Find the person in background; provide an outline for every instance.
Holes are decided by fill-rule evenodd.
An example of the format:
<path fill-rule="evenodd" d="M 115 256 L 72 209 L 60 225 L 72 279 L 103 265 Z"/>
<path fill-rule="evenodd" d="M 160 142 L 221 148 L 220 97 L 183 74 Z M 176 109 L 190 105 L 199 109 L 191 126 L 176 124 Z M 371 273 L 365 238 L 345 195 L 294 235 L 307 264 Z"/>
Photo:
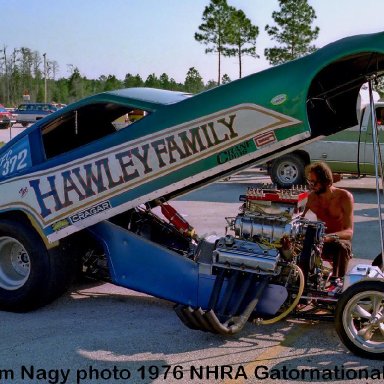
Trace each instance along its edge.
<path fill-rule="evenodd" d="M 353 218 L 353 212 L 354 200 L 352 194 L 346 190 L 334 186 L 332 171 L 323 161 L 307 165 L 306 172 L 307 181 L 310 191 L 305 209 L 302 215 L 304 216 L 310 210 L 315 214 L 318 220 L 325 223 L 325 235 L 322 256 L 327 260 L 331 260 L 333 265 L 333 276 L 338 277 L 343 277 L 347 270 L 349 261 L 352 256 Z"/>

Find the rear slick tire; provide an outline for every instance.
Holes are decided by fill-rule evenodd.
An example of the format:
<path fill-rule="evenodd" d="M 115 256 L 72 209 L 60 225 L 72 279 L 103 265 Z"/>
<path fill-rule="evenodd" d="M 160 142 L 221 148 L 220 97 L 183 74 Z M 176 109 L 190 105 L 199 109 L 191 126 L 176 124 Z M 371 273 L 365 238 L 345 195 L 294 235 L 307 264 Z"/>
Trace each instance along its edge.
<path fill-rule="evenodd" d="M 63 292 L 68 287 L 69 279 L 69 266 L 63 254 L 57 250 L 49 251 L 40 237 L 33 228 L 26 223 L 22 222 L 16 222 L 9 220 L 0 220 L 0 309 L 15 312 L 24 312 L 32 310 L 42 306 L 50 302 Z"/>

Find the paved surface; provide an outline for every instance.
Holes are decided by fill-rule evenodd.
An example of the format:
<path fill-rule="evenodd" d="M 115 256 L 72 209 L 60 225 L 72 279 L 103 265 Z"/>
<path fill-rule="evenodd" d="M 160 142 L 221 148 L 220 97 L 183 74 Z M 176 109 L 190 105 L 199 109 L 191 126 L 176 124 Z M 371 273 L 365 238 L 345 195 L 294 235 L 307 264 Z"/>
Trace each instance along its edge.
<path fill-rule="evenodd" d="M 22 127 L 21 124 L 15 124 L 12 128 L 2 129 L 0 131 L 0 142 L 6 143 L 7 142 L 21 132 L 26 129 Z"/>
<path fill-rule="evenodd" d="M 254 326 L 248 323 L 240 334 L 232 337 L 225 337 L 191 330 L 183 326 L 173 311 L 172 303 L 108 284 L 80 284 L 72 287 L 71 291 L 50 305 L 34 312 L 23 314 L 0 312 L 0 383 L 165 383 L 276 383 L 309 382 L 368 383 L 383 382 L 383 362 L 358 358 L 347 351 L 337 337 L 333 323 L 323 323 L 286 320 L 267 326 Z M 199 234 L 210 233 L 224 233 L 225 217 L 236 215 L 239 206 L 238 197 L 250 183 L 268 181 L 265 175 L 250 171 L 223 182 L 217 183 L 178 199 L 174 204 L 196 228 Z M 356 225 L 354 245 L 356 260 L 373 258 L 380 249 L 374 180 L 369 178 L 360 180 L 346 179 L 338 184 L 350 189 L 356 198 L 355 215 Z M 311 379 L 306 376 L 301 379 L 296 375 L 306 369 L 329 370 L 333 376 Z M 368 379 L 356 380 L 358 372 L 368 375 Z"/>

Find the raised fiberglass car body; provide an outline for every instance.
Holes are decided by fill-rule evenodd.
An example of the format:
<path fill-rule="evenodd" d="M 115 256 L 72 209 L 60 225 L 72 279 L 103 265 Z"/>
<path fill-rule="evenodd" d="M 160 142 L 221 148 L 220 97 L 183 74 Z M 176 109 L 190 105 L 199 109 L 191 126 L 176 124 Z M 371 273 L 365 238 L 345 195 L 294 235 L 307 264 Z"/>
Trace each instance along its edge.
<path fill-rule="evenodd" d="M 334 303 L 339 292 L 329 297 L 321 265 L 314 265 L 312 258 L 322 246 L 322 223 L 305 222 L 299 217 L 308 192 L 296 190 L 292 192 L 252 190 L 244 198 L 244 212 L 230 223 L 236 235 L 212 241 L 199 237 L 167 202 L 171 198 L 258 163 L 263 163 L 321 135 L 328 135 L 356 124 L 356 102 L 360 87 L 369 79 L 384 73 L 384 33 L 349 37 L 329 45 L 309 56 L 247 77 L 193 96 L 177 92 L 140 88 L 127 89 L 95 95 L 68 106 L 40 120 L 0 149 L 0 307 L 7 310 L 24 311 L 45 304 L 62 292 L 79 261 L 83 270 L 93 277 L 169 300 L 177 304 L 176 312 L 183 322 L 191 328 L 226 334 L 237 333 L 254 312 L 278 319 L 293 311 L 305 290 L 318 291 L 319 299 Z M 353 271 L 346 277 L 339 308 L 336 312 L 338 332 L 347 346 L 356 353 L 382 358 L 384 354 L 384 342 L 360 340 L 351 321 L 356 296 L 369 289 L 368 299 L 384 296 L 384 286 L 381 269 L 364 267 Z M 114 123 L 133 110 L 142 110 L 144 117 L 122 127 Z M 297 245 L 289 257 L 277 245 L 284 235 Z M 153 207 L 159 207 L 167 220 L 154 215 Z M 267 204 L 258 205 L 260 201 L 279 205 L 270 210 Z M 377 306 L 367 306 L 366 312 L 377 310 Z"/>

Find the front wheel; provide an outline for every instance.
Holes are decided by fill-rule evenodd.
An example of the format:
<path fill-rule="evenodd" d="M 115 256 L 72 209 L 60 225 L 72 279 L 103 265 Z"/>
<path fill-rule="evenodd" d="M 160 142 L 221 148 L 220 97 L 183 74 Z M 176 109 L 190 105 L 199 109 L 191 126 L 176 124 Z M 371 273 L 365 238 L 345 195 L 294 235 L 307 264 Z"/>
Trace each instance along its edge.
<path fill-rule="evenodd" d="M 270 176 L 273 183 L 277 184 L 278 187 L 283 188 L 290 188 L 294 185 L 303 185 L 305 180 L 305 162 L 299 155 L 291 153 L 291 154 L 284 155 L 274 160 L 272 166 L 270 170 Z"/>
<path fill-rule="evenodd" d="M 9 220 L 2 220 L 0 223 L 0 309 L 18 312 L 22 312 L 34 309 L 47 303 L 55 298 L 65 290 L 69 282 L 69 265 L 64 255 L 57 251 L 48 251 L 39 235 L 27 224 L 23 222 L 16 222 Z"/>
<path fill-rule="evenodd" d="M 348 349 L 353 353 L 361 357 L 378 360 L 384 359 L 384 281 L 361 281 L 348 288 L 341 296 L 337 304 L 335 320 L 336 330 L 341 340 Z"/>

